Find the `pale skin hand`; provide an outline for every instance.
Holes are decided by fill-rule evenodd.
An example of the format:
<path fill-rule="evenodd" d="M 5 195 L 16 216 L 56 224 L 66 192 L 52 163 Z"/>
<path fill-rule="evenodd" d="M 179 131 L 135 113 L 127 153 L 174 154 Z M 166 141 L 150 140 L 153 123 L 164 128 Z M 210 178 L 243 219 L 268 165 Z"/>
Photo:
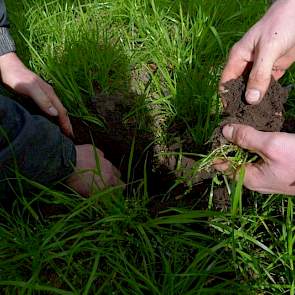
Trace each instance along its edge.
<path fill-rule="evenodd" d="M 103 152 L 89 144 L 84 145 L 80 145 L 76 146 L 76 150 L 77 156 L 76 165 L 74 173 L 67 179 L 66 183 L 75 190 L 84 196 L 88 196 L 95 191 L 104 189 L 111 186 L 120 186 L 123 188 L 125 187 L 124 183 L 120 180 L 120 173 L 118 169 L 111 164 L 104 156 Z"/>
<path fill-rule="evenodd" d="M 247 102 L 251 104 L 256 104 L 260 102 L 267 90 L 272 76 L 276 79 L 281 78 L 287 69 L 295 60 L 295 0 L 277 0 L 268 11 L 263 18 L 252 27 L 240 41 L 235 44 L 230 53 L 228 61 L 223 71 L 220 83 L 220 90 L 223 91 L 223 84 L 232 79 L 236 79 L 242 75 L 246 68 L 251 68 L 249 79 L 247 84 L 246 95 Z M 266 132 L 258 131 L 251 127 L 238 124 L 233 124 L 223 127 L 223 134 L 229 141 L 258 154 L 262 159 L 256 163 L 248 164 L 245 167 L 245 172 L 244 185 L 249 189 L 263 193 L 280 193 L 290 195 L 295 195 L 295 155 L 294 151 L 295 145 L 295 135 L 286 133 Z M 230 164 L 226 162 L 221 162 L 215 165 L 216 170 L 225 171 L 229 168 Z"/>
<path fill-rule="evenodd" d="M 262 193 L 277 193 L 289 195 L 295 195 L 295 139 L 295 134 L 282 133 L 278 132 L 266 132 L 258 131 L 249 126 L 237 124 L 232 124 L 224 126 L 223 130 L 223 134 L 226 139 L 235 144 L 243 148 L 258 154 L 261 158 L 260 162 L 245 164 L 245 171 L 244 186 L 252 190 Z M 216 169 L 222 171 L 226 171 L 230 165 L 229 163 L 225 162 L 214 165 Z"/>
<path fill-rule="evenodd" d="M 68 136 L 73 136 L 72 126 L 66 110 L 55 93 L 52 87 L 38 76 L 28 69 L 20 60 L 15 53 L 11 52 L 4 55 L 0 56 L 0 69 L 2 82 L 18 93 L 32 98 L 39 107 L 43 111 L 49 115 L 58 117 L 60 125 L 64 133 Z"/>
<path fill-rule="evenodd" d="M 18 93 L 31 97 L 41 110 L 51 116 L 58 117 L 61 128 L 67 136 L 73 136 L 72 126 L 66 110 L 55 93 L 53 88 L 47 83 L 27 68 L 24 65 L 15 53 L 8 53 L 0 57 L 0 69 L 2 82 Z M 109 186 L 124 185 L 120 180 L 120 172 L 106 159 L 101 151 L 92 147 L 91 145 L 77 145 L 76 150 L 77 154 L 75 171 L 67 180 L 68 185 L 84 196 L 89 196 L 94 189 L 103 189 Z M 100 171 L 98 171 L 96 157 L 94 151 L 96 151 L 100 166 Z"/>
<path fill-rule="evenodd" d="M 277 0 L 271 7 L 260 21 L 255 24 L 244 36 L 241 40 L 234 45 L 231 51 L 227 62 L 223 71 L 220 83 L 220 90 L 223 90 L 222 85 L 229 80 L 239 78 L 248 66 L 252 66 L 247 86 L 246 99 L 250 104 L 255 104 L 260 102 L 267 90 L 272 76 L 276 79 L 281 78 L 287 69 L 295 60 L 295 0 Z"/>

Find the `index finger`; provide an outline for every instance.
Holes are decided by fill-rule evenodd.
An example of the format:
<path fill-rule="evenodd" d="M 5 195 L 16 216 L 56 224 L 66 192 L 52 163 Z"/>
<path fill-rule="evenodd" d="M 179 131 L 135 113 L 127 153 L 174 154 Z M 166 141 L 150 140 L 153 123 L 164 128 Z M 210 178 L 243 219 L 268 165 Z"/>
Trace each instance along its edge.
<path fill-rule="evenodd" d="M 57 96 L 56 95 L 54 99 L 53 97 L 52 103 L 56 108 L 58 112 L 58 117 L 59 123 L 61 127 L 67 136 L 74 137 L 74 135 L 72 125 L 69 118 L 68 113 L 64 106 L 62 105 Z"/>
<path fill-rule="evenodd" d="M 47 92 L 47 94 L 51 102 L 58 112 L 58 117 L 59 123 L 62 129 L 66 135 L 70 137 L 74 137 L 74 135 L 72 125 L 69 118 L 68 113 L 66 109 L 63 105 L 60 100 L 57 96 L 52 88 L 49 88 Z"/>
<path fill-rule="evenodd" d="M 248 54 L 238 43 L 234 45 L 230 52 L 227 62 L 224 68 L 222 73 L 221 78 L 219 85 L 219 89 L 221 92 L 225 90 L 223 85 L 230 80 L 239 78 L 244 72 L 247 66 L 253 59 L 252 53 Z"/>

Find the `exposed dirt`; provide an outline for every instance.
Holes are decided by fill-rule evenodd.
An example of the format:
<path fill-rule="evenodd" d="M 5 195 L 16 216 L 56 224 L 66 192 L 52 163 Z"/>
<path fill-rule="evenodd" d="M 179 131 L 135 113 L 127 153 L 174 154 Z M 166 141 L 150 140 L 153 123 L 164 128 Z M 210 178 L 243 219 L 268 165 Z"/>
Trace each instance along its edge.
<path fill-rule="evenodd" d="M 129 161 L 133 140 L 135 140 L 133 156 L 132 157 L 132 174 L 129 180 L 132 183 L 126 188 L 129 192 L 136 187 L 137 180 L 143 178 L 145 170 L 147 175 L 148 185 L 148 193 L 151 198 L 150 209 L 151 214 L 157 215 L 159 211 L 182 204 L 182 206 L 203 208 L 207 206 L 204 193 L 208 190 L 208 185 L 202 184 L 182 198 L 183 193 L 186 189 L 184 184 L 177 185 L 173 190 L 169 191 L 175 182 L 175 175 L 171 169 L 155 160 L 155 155 L 159 146 L 156 142 L 154 136 L 150 131 L 138 129 L 136 119 L 132 116 L 125 120 L 126 113 L 130 112 L 134 103 L 132 95 L 127 97 L 120 94 L 109 96 L 97 93 L 95 98 L 93 98 L 90 108 L 91 112 L 103 118 L 106 128 L 102 128 L 92 123 L 86 122 L 74 117 L 71 120 L 75 135 L 74 144 L 93 143 L 104 152 L 106 158 L 110 160 L 121 171 L 123 181 L 127 182 Z M 164 195 L 166 200 L 162 203 Z M 147 116 L 147 121 L 152 119 Z M 199 195 L 204 195 L 202 199 Z"/>
<path fill-rule="evenodd" d="M 146 117 L 147 124 L 146 128 L 139 129 L 137 119 L 134 114 L 128 115 L 138 100 L 136 94 L 123 95 L 119 93 L 115 95 L 104 95 L 97 86 L 96 92 L 89 105 L 90 112 L 104 120 L 105 128 L 100 127 L 95 124 L 87 122 L 75 117 L 71 118 L 75 135 L 74 144 L 93 143 L 104 152 L 106 157 L 121 170 L 123 180 L 127 181 L 129 161 L 133 140 L 135 140 L 132 162 L 132 174 L 129 178 L 130 184 L 127 189 L 130 193 L 136 186 L 136 181 L 142 178 L 146 169 L 148 181 L 149 196 L 151 197 L 150 210 L 152 214 L 157 215 L 159 211 L 180 205 L 192 208 L 204 209 L 208 207 L 208 198 L 212 177 L 217 173 L 212 169 L 201 173 L 196 176 L 191 173 L 197 162 L 198 157 L 179 157 L 168 152 L 192 152 L 205 154 L 211 150 L 226 142 L 221 132 L 223 126 L 228 123 L 241 123 L 249 125 L 263 131 L 280 131 L 284 121 L 284 109 L 283 105 L 287 100 L 288 91 L 273 80 L 266 95 L 259 105 L 250 105 L 246 103 L 244 95 L 245 89 L 245 79 L 241 78 L 227 82 L 224 86 L 225 90 L 221 95 L 224 106 L 223 118 L 219 127 L 214 131 L 209 144 L 202 146 L 197 146 L 187 132 L 187 125 L 176 121 L 168 130 L 169 136 L 174 139 L 171 144 L 166 146 L 158 142 L 157 138 L 153 132 L 155 128 L 161 128 L 162 122 L 161 116 L 153 116 L 153 110 L 145 110 L 144 116 Z M 220 210 L 226 210 L 230 205 L 229 197 L 226 189 L 221 187 L 213 192 L 213 208 Z M 285 126 L 286 131 L 294 131 L 293 121 L 289 120 Z M 33 103 L 28 109 L 34 113 L 40 112 Z M 187 181 L 191 183 L 188 191 Z"/>
<path fill-rule="evenodd" d="M 134 117 L 132 117 L 125 119 L 126 114 L 131 111 L 131 106 L 134 104 L 132 95 L 126 97 L 120 94 L 110 96 L 100 93 L 96 93 L 96 96 L 92 99 L 92 103 L 89 107 L 90 111 L 97 116 L 103 119 L 106 128 L 102 128 L 92 123 L 86 122 L 76 118 L 71 118 L 75 136 L 74 142 L 77 144 L 93 143 L 105 153 L 106 158 L 110 159 L 114 165 L 119 168 L 125 182 L 127 176 L 128 164 L 132 146 L 132 141 L 135 140 L 133 157 L 132 158 L 133 165 L 136 165 L 143 155 L 143 151 L 146 149 L 152 138 L 151 134 L 145 131 L 138 130 Z"/>
<path fill-rule="evenodd" d="M 135 98 L 131 95 L 127 97 L 121 94 L 107 96 L 97 91 L 96 95 L 92 100 L 91 111 L 104 119 L 106 128 L 100 128 L 93 124 L 83 122 L 77 118 L 72 118 L 73 125 L 76 138 L 75 144 L 92 143 L 104 151 L 106 157 L 114 163 L 122 172 L 123 181 L 127 181 L 127 172 L 132 142 L 135 138 L 133 158 L 133 174 L 131 179 L 135 181 L 143 177 L 145 164 L 148 175 L 149 191 L 152 200 L 150 210 L 154 214 L 165 208 L 182 204 L 190 207 L 205 208 L 208 204 L 207 196 L 210 182 L 205 181 L 211 178 L 217 173 L 213 170 L 205 171 L 190 179 L 191 191 L 187 191 L 185 181 L 170 191 L 164 203 L 160 201 L 175 182 L 176 178 L 183 178 L 187 180 L 197 160 L 193 158 L 183 157 L 179 159 L 174 155 L 164 155 L 167 153 L 181 150 L 185 152 L 193 150 L 198 153 L 205 152 L 203 148 L 195 145 L 191 138 L 183 136 L 184 126 L 174 124 L 174 135 L 180 142 L 167 147 L 157 143 L 153 134 L 144 130 L 138 130 L 135 117 L 131 116 L 126 120 L 126 114 L 133 108 Z M 223 119 L 220 125 L 214 132 L 209 146 L 205 147 L 207 152 L 227 142 L 221 134 L 222 126 L 228 123 L 240 123 L 250 125 L 261 131 L 280 131 L 284 121 L 284 109 L 283 105 L 287 100 L 288 91 L 273 80 L 267 93 L 261 103 L 257 105 L 250 105 L 246 103 L 244 95 L 245 89 L 245 79 L 241 78 L 227 82 L 224 86 L 225 90 L 221 95 L 224 104 Z M 213 206 L 217 209 L 227 209 L 230 205 L 229 198 L 227 192 L 224 188 L 214 191 Z M 157 117 L 150 117 L 150 122 L 162 119 Z M 153 122 L 154 125 L 161 124 L 161 122 Z M 183 197 L 184 192 L 188 193 Z"/>

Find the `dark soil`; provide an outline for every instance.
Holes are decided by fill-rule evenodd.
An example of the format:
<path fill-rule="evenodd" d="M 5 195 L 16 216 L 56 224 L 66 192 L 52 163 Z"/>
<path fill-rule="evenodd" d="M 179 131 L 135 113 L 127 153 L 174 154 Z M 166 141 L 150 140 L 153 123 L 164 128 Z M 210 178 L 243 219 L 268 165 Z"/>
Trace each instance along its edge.
<path fill-rule="evenodd" d="M 284 122 L 284 104 L 287 100 L 288 90 L 282 87 L 279 83 L 274 80 L 272 80 L 269 88 L 263 100 L 257 105 L 249 105 L 245 99 L 245 89 L 246 83 L 245 79 L 242 77 L 236 80 L 232 80 L 224 84 L 224 90 L 221 96 L 224 107 L 223 115 L 223 119 L 219 127 L 215 131 L 212 137 L 212 147 L 213 149 L 221 145 L 226 143 L 226 139 L 223 136 L 221 131 L 223 126 L 230 123 L 239 123 L 251 126 L 260 131 L 280 131 Z"/>
<path fill-rule="evenodd" d="M 116 166 L 120 169 L 124 181 L 127 180 L 128 165 L 133 139 L 135 140 L 134 151 L 132 162 L 136 166 L 143 155 L 143 152 L 151 141 L 151 134 L 138 130 L 136 122 L 132 117 L 129 119 L 125 119 L 126 113 L 130 112 L 134 97 L 130 96 L 127 98 L 120 94 L 110 96 L 97 93 L 95 98 L 92 99 L 92 104 L 88 107 L 92 113 L 102 118 L 105 124 L 105 128 L 101 128 L 95 124 L 86 122 L 76 118 L 71 118 L 71 120 L 75 135 L 74 143 L 77 144 L 93 143 L 104 152 L 106 158 L 107 158 Z"/>
<path fill-rule="evenodd" d="M 93 143 L 104 152 L 106 158 L 110 160 L 121 172 L 123 181 L 127 182 L 129 161 L 133 140 L 135 141 L 132 159 L 132 174 L 130 178 L 131 182 L 127 187 L 127 193 L 135 189 L 138 181 L 144 177 L 144 171 L 146 170 L 148 185 L 148 193 L 151 199 L 150 206 L 150 211 L 152 215 L 157 215 L 159 211 L 172 207 L 180 206 L 204 208 L 208 205 L 205 195 L 208 189 L 208 186 L 204 184 L 199 185 L 197 189 L 192 191 L 182 198 L 186 188 L 183 184 L 177 185 L 173 190 L 169 191 L 171 187 L 175 184 L 175 175 L 169 167 L 155 159 L 155 155 L 160 147 L 155 141 L 153 134 L 150 131 L 138 129 L 136 119 L 132 117 L 125 119 L 126 113 L 130 112 L 134 103 L 135 98 L 131 95 L 127 97 L 120 94 L 109 96 L 97 93 L 95 98 L 92 99 L 92 104 L 89 108 L 93 114 L 97 115 L 103 118 L 106 128 L 101 128 L 95 124 L 83 121 L 81 119 L 73 117 L 71 119 L 75 135 L 74 144 Z M 148 121 L 152 119 L 146 115 Z M 175 161 L 170 157 L 169 161 Z M 200 195 L 204 195 L 201 199 Z"/>

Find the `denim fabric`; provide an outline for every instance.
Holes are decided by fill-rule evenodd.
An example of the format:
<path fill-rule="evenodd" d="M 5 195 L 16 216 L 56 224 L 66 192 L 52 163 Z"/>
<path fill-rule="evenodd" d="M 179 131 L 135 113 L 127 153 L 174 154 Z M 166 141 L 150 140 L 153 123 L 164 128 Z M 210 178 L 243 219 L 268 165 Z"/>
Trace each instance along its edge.
<path fill-rule="evenodd" d="M 14 101 L 6 97 L 0 95 L 0 187 L 6 184 L 5 178 L 14 178 L 16 169 L 22 175 L 30 179 L 46 185 L 70 175 L 73 171 L 76 160 L 76 154 L 75 147 L 72 141 L 63 135 L 58 127 L 42 116 L 32 115 L 20 105 Z M 3 191 L 3 186 L 0 190 Z"/>
<path fill-rule="evenodd" d="M 0 27 L 9 27 L 9 24 L 7 14 L 6 8 L 4 0 L 0 0 Z"/>

